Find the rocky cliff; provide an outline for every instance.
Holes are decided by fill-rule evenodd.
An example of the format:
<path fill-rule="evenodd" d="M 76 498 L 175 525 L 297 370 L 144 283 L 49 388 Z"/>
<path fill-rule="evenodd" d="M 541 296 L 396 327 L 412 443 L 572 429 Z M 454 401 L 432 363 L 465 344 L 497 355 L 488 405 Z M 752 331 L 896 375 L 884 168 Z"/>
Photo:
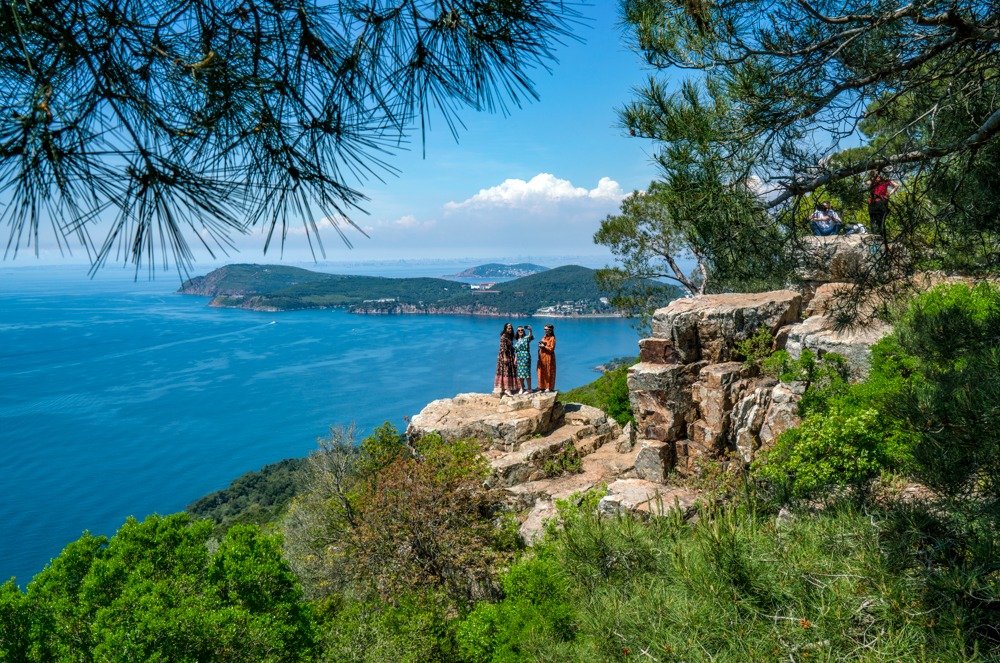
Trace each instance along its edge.
<path fill-rule="evenodd" d="M 655 449 L 636 444 L 631 425 L 624 429 L 598 409 L 581 404 L 561 403 L 556 393 L 507 396 L 469 393 L 432 402 L 410 421 L 407 433 L 410 437 L 436 433 L 446 440 L 474 439 L 479 441 L 492 469 L 491 483 L 507 492 L 512 504 L 519 508 L 523 518 L 521 533 L 528 542 L 540 533 L 546 519 L 555 513 L 555 501 L 599 487 L 607 487 L 599 508 L 606 512 L 657 513 L 676 504 L 689 509 L 697 497 L 694 491 L 665 485 L 664 465 Z"/>
<path fill-rule="evenodd" d="M 681 474 L 695 472 L 701 460 L 737 458 L 749 463 L 761 449 L 771 446 L 780 433 L 799 423 L 797 404 L 802 394 L 802 385 L 780 383 L 736 361 L 738 344 L 764 328 L 775 338 L 773 350 L 784 349 L 796 358 L 807 348 L 819 356 L 831 352 L 843 355 L 856 378 L 866 374 L 871 346 L 892 330 L 887 324 L 875 320 L 850 329 L 838 324 L 832 307 L 839 297 L 851 296 L 852 286 L 843 281 L 872 263 L 879 246 L 877 237 L 861 236 L 809 238 L 799 258 L 797 288 L 750 294 L 721 294 L 677 300 L 654 314 L 651 337 L 640 341 L 640 362 L 630 370 L 628 384 L 641 444 L 661 445 L 665 462 Z"/>
<path fill-rule="evenodd" d="M 800 268 L 801 283 L 795 288 L 762 293 L 710 295 L 676 300 L 653 315 L 652 336 L 639 342 L 640 362 L 628 371 L 628 388 L 636 425 L 624 430 L 597 408 L 560 402 L 555 393 L 505 397 L 469 393 L 431 403 L 412 419 L 407 433 L 413 437 L 436 431 L 446 439 L 473 438 L 479 440 L 493 470 L 490 482 L 505 489 L 524 514 L 522 533 L 529 540 L 540 532 L 545 519 L 554 513 L 555 500 L 605 485 L 601 511 L 652 514 L 676 507 L 689 512 L 700 495 L 677 478 L 697 472 L 703 461 L 750 462 L 783 432 L 799 423 L 798 406 L 804 386 L 780 383 L 738 360 L 738 344 L 765 328 L 774 337 L 774 349 L 784 349 L 796 357 L 807 348 L 819 355 L 834 351 L 844 356 L 856 377 L 865 374 L 871 345 L 891 331 L 889 326 L 875 321 L 850 330 L 837 326 L 830 304 L 851 291 L 844 277 L 872 259 L 875 242 L 869 237 L 813 238 Z"/>

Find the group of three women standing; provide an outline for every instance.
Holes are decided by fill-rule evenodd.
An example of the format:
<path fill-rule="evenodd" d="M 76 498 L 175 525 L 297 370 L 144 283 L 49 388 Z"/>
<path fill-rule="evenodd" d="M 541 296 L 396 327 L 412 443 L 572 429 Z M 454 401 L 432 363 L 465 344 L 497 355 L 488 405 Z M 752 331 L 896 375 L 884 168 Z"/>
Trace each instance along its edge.
<path fill-rule="evenodd" d="M 530 325 L 520 326 L 515 330 L 511 323 L 507 323 L 501 332 L 494 389 L 495 394 L 529 393 L 533 391 L 531 384 L 531 358 L 530 343 L 534 338 Z M 537 390 L 542 391 L 554 391 L 556 366 L 555 357 L 555 338 L 553 325 L 547 323 L 544 327 L 544 336 L 539 341 L 537 367 Z"/>

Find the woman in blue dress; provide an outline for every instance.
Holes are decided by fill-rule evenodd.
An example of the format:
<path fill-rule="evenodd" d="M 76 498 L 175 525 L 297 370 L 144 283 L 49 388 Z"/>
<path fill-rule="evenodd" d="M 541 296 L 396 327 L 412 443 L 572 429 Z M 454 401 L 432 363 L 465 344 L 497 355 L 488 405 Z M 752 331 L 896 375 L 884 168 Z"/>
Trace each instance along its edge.
<path fill-rule="evenodd" d="M 531 360 L 530 343 L 534 338 L 532 332 L 531 325 L 522 327 L 518 327 L 515 336 L 513 345 L 515 353 L 517 382 L 520 393 L 529 393 L 532 391 L 531 382 Z"/>

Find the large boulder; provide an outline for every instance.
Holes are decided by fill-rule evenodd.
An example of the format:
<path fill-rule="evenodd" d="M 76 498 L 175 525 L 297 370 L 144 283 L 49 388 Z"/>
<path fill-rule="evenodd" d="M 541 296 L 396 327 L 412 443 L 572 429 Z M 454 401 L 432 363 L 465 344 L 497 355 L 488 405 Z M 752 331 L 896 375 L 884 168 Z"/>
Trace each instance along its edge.
<path fill-rule="evenodd" d="M 796 276 L 803 281 L 822 282 L 844 282 L 854 280 L 858 274 L 871 267 L 882 243 L 882 239 L 879 235 L 863 234 L 857 235 L 813 237 L 803 237 L 799 246 L 795 246 Z"/>
<path fill-rule="evenodd" d="M 465 393 L 452 398 L 433 401 L 411 419 L 406 433 L 411 437 L 418 437 L 431 433 L 437 433 L 445 440 L 474 439 L 480 442 L 484 449 L 495 449 L 508 452 L 517 450 L 523 443 L 537 435 L 545 435 L 558 425 L 562 416 L 562 407 L 555 393 L 542 393 L 508 396 L 473 393 Z"/>
<path fill-rule="evenodd" d="M 859 379 L 868 373 L 871 346 L 890 333 L 893 329 L 889 324 L 876 320 L 852 327 L 840 327 L 835 318 L 825 315 L 813 315 L 801 323 L 789 328 L 785 348 L 791 356 L 798 358 L 804 349 L 808 348 L 819 356 L 832 352 L 844 356 L 854 377 Z"/>
<path fill-rule="evenodd" d="M 704 360 L 712 363 L 728 361 L 732 358 L 737 344 L 753 335 L 762 327 L 774 334 L 782 327 L 799 320 L 802 303 L 802 295 L 789 289 L 762 293 L 708 295 L 676 300 L 666 307 L 655 311 L 653 319 L 653 337 L 670 341 L 678 362 L 688 363 Z"/>

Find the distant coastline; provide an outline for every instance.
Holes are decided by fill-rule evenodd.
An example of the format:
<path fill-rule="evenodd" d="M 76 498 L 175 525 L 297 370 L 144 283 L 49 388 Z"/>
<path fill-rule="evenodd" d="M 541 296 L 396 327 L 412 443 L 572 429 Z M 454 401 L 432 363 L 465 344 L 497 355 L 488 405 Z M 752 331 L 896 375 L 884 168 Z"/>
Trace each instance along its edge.
<path fill-rule="evenodd" d="M 267 313 L 311 309 L 338 309 L 363 315 L 388 315 L 409 314 L 496 317 L 534 317 L 559 319 L 582 318 L 619 318 L 624 316 L 610 304 L 610 294 L 602 290 L 595 280 L 595 270 L 575 265 L 561 266 L 503 282 L 479 284 L 436 278 L 394 278 L 331 274 L 278 265 L 229 265 L 184 282 L 179 293 L 212 297 L 209 306 L 220 308 L 236 308 Z M 667 286 L 658 284 L 668 296 L 673 291 Z M 528 268 L 524 265 L 513 265 L 517 269 Z M 490 271 L 498 265 L 487 265 Z"/>

